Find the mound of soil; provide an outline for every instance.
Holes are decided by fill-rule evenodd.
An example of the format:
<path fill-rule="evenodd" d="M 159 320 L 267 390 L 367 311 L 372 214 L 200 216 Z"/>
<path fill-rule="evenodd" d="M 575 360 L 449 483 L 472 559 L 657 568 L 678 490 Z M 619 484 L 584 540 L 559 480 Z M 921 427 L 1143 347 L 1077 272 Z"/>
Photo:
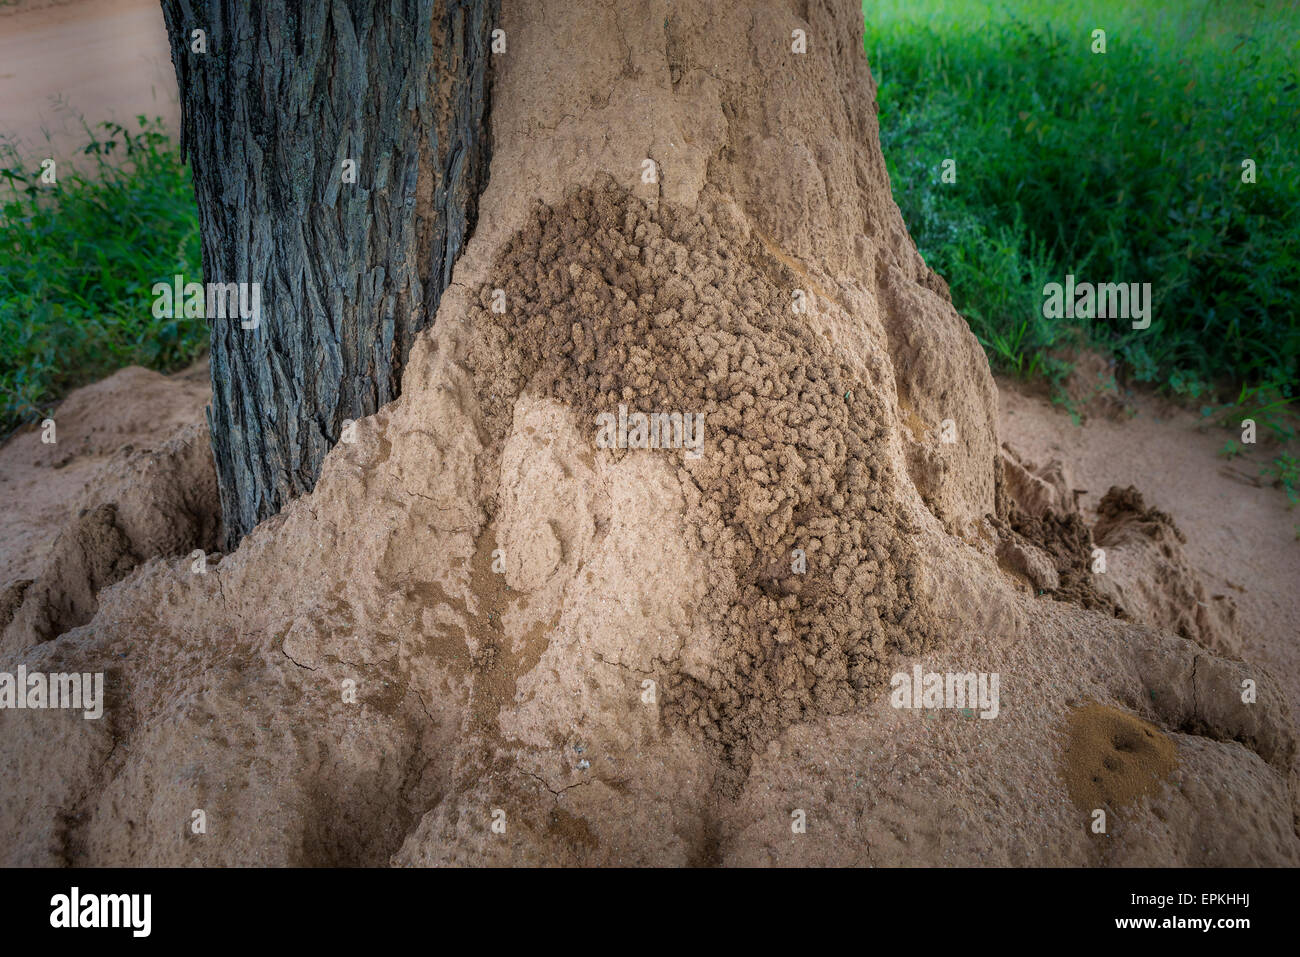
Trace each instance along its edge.
<path fill-rule="evenodd" d="M 484 289 L 476 312 L 471 362 L 494 449 L 505 441 L 517 398 L 526 388 L 573 409 L 582 423 L 627 409 L 702 416 L 704 442 L 698 458 L 670 452 L 687 494 L 686 545 L 705 557 L 710 597 L 705 615 L 715 646 L 712 666 L 692 674 L 674 668 L 667 685 L 667 719 L 700 730 L 744 771 L 750 753 L 791 724 L 812 715 L 846 712 L 881 687 L 890 654 L 925 650 L 931 633 L 916 586 L 918 559 L 884 443 L 886 412 L 864 368 L 842 355 L 790 308 L 789 291 L 800 281 L 793 271 L 728 221 L 725 211 L 701 198 L 701 211 L 653 210 L 612 183 L 571 194 L 555 210 L 543 206 L 493 263 L 509 308 L 492 312 L 493 290 Z"/>
<path fill-rule="evenodd" d="M 1177 750 L 1173 741 L 1149 723 L 1111 707 L 1091 702 L 1072 711 L 1068 721 L 1069 741 L 1065 753 L 1064 776 L 1072 798 L 1080 810 L 1089 811 L 1101 807 L 1120 808 L 1132 803 L 1140 796 L 1154 794 L 1177 765 Z"/>
<path fill-rule="evenodd" d="M 208 395 L 205 365 L 170 377 L 132 366 L 70 395 L 52 416 L 53 428 L 31 427 L 9 439 L 0 462 L 0 488 L 18 507 L 6 510 L 1 530 L 5 546 L 0 552 L 0 647 L 17 649 L 52 639 L 92 619 L 98 592 L 123 578 L 147 558 L 214 550 L 219 534 L 219 504 L 208 435 L 202 411 Z"/>
<path fill-rule="evenodd" d="M 83 569 L 94 602 L 49 618 L 57 635 L 43 641 L 20 608 L 0 649 L 0 669 L 104 671 L 110 700 L 100 722 L 59 711 L 0 710 L 0 760 L 14 768 L 0 812 L 6 862 L 100 864 L 1295 864 L 1300 858 L 1295 826 L 1295 737 L 1282 689 L 1267 672 L 1168 631 L 1153 596 L 1170 587 L 1141 563 L 1113 562 L 1118 591 L 1090 570 L 1091 547 L 1169 549 L 1169 569 L 1186 576 L 1165 523 L 1114 499 L 1100 529 L 1075 512 L 1066 482 L 1034 505 L 1018 504 L 998 437 L 998 396 L 980 346 L 906 236 L 880 156 L 858 4 L 845 1 L 786 9 L 759 2 L 636 12 L 589 2 L 537 7 L 506 0 L 501 22 L 511 41 L 494 83 L 494 162 L 475 233 L 403 376 L 403 393 L 332 450 L 315 489 L 251 532 L 236 551 L 199 569 L 169 541 L 122 529 L 134 568 Z M 1000 676 L 996 719 L 955 707 L 891 708 L 888 682 L 918 666 L 928 672 Z M 699 446 L 604 448 L 600 420 L 632 413 L 703 415 Z M 1099 838 L 1067 782 L 1096 758 L 1111 773 L 1109 833 Z M 1148 775 L 1096 750 L 1112 729 L 1157 728 Z M 1072 745 L 1085 701 L 1112 710 Z M 812 37 L 807 55 L 789 52 L 794 28 Z M 71 577 L 67 560 L 26 587 Z"/>

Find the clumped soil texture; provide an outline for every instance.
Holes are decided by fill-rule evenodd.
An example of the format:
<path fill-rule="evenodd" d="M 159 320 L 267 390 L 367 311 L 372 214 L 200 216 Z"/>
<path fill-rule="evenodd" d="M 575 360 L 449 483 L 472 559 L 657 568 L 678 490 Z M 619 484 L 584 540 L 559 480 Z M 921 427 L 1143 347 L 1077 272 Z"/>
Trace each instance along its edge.
<path fill-rule="evenodd" d="M 879 398 L 790 307 L 796 276 L 758 243 L 739 234 L 721 214 L 649 206 L 611 185 L 573 192 L 559 208 L 537 207 L 530 223 L 505 246 L 493 273 L 508 302 L 505 313 L 492 312 L 492 288 L 484 288 L 476 317 L 474 372 L 496 446 L 509 428 L 513 401 L 526 386 L 573 406 L 594 432 L 597 413 L 628 411 L 703 413 L 705 456 L 695 461 L 674 450 L 687 495 L 690 540 L 709 552 L 710 594 L 732 596 L 708 609 L 721 652 L 708 675 L 676 674 L 665 690 L 666 719 L 695 727 L 742 771 L 756 748 L 807 715 L 845 712 L 882 687 L 885 663 L 893 652 L 916 654 L 928 646 L 931 634 L 917 585 L 917 556 L 895 496 Z M 796 548 L 806 553 L 806 573 L 793 572 Z"/>
<path fill-rule="evenodd" d="M 1092 567 L 1094 540 L 1092 531 L 1080 513 L 1048 510 L 1038 516 L 1029 514 L 1010 501 L 1005 519 L 991 519 L 1000 533 L 1016 541 L 1026 542 L 1039 548 L 1049 556 L 1059 578 L 1059 586 L 1048 593 L 1055 599 L 1124 618 L 1125 612 L 1114 599 L 1097 588 Z"/>

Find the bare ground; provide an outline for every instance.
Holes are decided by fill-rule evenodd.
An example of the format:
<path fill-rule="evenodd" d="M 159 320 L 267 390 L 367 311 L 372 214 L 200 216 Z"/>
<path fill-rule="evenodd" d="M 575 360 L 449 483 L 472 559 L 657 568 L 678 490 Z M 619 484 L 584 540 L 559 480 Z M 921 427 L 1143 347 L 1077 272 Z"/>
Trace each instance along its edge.
<path fill-rule="evenodd" d="M 512 44 L 495 80 L 493 180 L 435 322 L 413 348 L 401 394 L 331 452 L 317 487 L 199 571 L 190 556 L 215 542 L 215 494 L 195 383 L 129 370 L 73 396 L 56 412 L 58 446 L 23 433 L 0 450 L 8 498 L 0 670 L 104 670 L 111 692 L 105 721 L 39 710 L 0 710 L 0 758 L 11 768 L 0 809 L 5 861 L 32 864 L 1294 864 L 1300 860 L 1291 679 L 1281 597 L 1235 612 L 1235 600 L 1272 587 L 1232 576 L 1262 549 L 1273 570 L 1296 567 L 1277 536 L 1253 534 L 1282 519 L 1276 497 L 1233 498 L 1227 485 L 1193 485 L 1171 497 L 1168 462 L 1216 472 L 1178 427 L 1145 435 L 1164 454 L 1113 466 L 1135 432 L 1067 431 L 1051 410 L 997 389 L 977 343 L 908 238 L 880 157 L 857 4 L 726 4 L 715 9 L 505 2 L 502 21 Z M 614 399 L 690 401 L 713 422 L 699 460 L 664 451 L 593 452 L 590 413 Z M 891 707 L 888 677 L 912 669 L 1000 674 L 1001 708 L 993 721 L 953 709 Z M 1231 500 L 1247 533 L 1234 542 L 1203 511 Z M 510 288 L 517 337 L 487 307 L 496 286 Z M 785 575 L 792 543 L 808 542 L 808 577 Z M 1076 510 L 1075 445 L 1087 442 L 1086 494 Z M 812 55 L 789 59 L 791 28 L 809 29 Z M 1194 529 L 1237 558 L 1196 552 Z M 794 287 L 813 293 L 806 316 L 788 310 Z M 1089 828 L 1098 799 L 1111 815 L 1105 834 Z M 1095 545 L 1110 557 L 1103 575 L 1086 567 Z M 188 824 L 201 807 L 210 827 L 200 836 Z M 639 179 L 650 156 L 660 181 Z"/>

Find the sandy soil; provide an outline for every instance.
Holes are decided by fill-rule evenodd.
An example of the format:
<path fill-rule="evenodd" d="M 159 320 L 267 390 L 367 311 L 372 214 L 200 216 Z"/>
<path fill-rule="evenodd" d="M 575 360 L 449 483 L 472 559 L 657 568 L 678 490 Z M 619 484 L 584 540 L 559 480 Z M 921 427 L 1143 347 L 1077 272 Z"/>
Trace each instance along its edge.
<path fill-rule="evenodd" d="M 1232 434 L 1222 429 L 1205 427 L 1197 414 L 1151 396 L 1134 395 L 1126 399 L 1130 411 L 1116 415 L 1091 415 L 1078 424 L 1062 409 L 1008 381 L 999 380 L 1002 439 L 1033 462 L 1062 461 L 1074 487 L 1084 491 L 1079 504 L 1092 516 L 1103 494 L 1113 486 L 1137 486 L 1149 504 L 1169 513 L 1186 536 L 1185 553 L 1194 569 L 1212 594 L 1229 596 L 1237 609 L 1236 621 L 1242 656 L 1268 666 L 1284 683 L 1295 714 L 1300 714 L 1300 582 L 1300 510 L 1288 509 L 1285 494 L 1260 480 L 1260 466 L 1272 457 L 1265 443 L 1230 461 L 1216 455 Z"/>
<path fill-rule="evenodd" d="M 210 392 L 206 362 L 170 377 L 137 367 L 128 367 L 97 383 L 74 392 L 53 414 L 54 433 L 32 426 L 13 435 L 0 452 L 0 496 L 7 504 L 0 517 L 0 608 L 33 636 L 51 638 L 90 619 L 96 610 L 98 592 L 126 576 L 147 557 L 210 548 L 216 544 L 218 501 L 204 410 Z"/>
<path fill-rule="evenodd" d="M 1003 673 L 1003 720 L 986 723 L 939 711 L 898 712 L 879 699 L 847 714 L 792 725 L 757 756 L 742 792 L 693 821 L 670 799 L 652 805 L 651 824 L 669 818 L 667 845 L 649 856 L 635 835 L 610 848 L 610 835 L 587 824 L 620 813 L 609 792 L 650 771 L 656 796 L 678 789 L 698 795 L 719 787 L 718 771 L 699 768 L 693 745 L 681 741 L 666 755 L 653 749 L 649 770 L 637 752 L 655 737 L 644 717 L 625 711 L 617 747 L 547 686 L 546 674 L 580 675 L 590 668 L 628 677 L 634 694 L 663 647 L 649 632 L 682 627 L 666 596 L 692 575 L 646 564 L 646 556 L 674 552 L 673 536 L 618 520 L 616 503 L 651 491 L 662 508 L 677 494 L 643 452 L 611 473 L 592 461 L 563 408 L 531 400 L 516 408 L 516 438 L 504 454 L 511 500 L 497 535 L 478 538 L 476 555 L 445 556 L 450 568 L 469 565 L 478 611 L 467 616 L 462 651 L 437 624 L 457 606 L 436 582 L 442 561 L 420 573 L 436 580 L 407 587 L 429 590 L 412 636 L 425 632 L 453 666 L 409 687 L 437 731 L 427 746 L 457 747 L 448 705 L 506 631 L 524 635 L 523 661 L 492 679 L 465 732 L 489 749 L 542 731 L 532 710 L 562 711 L 560 724 L 572 726 L 559 762 L 537 766 L 542 829 L 561 844 L 545 855 L 517 846 L 505 856 L 481 845 L 467 851 L 445 821 L 425 822 L 394 860 L 404 863 L 580 863 L 605 841 L 604 862 L 707 864 L 1140 864 L 1153 860 L 1266 861 L 1284 839 L 1254 832 L 1262 808 L 1251 800 L 1244 827 L 1210 819 L 1194 827 L 1189 839 L 1205 842 L 1207 826 L 1216 833 L 1210 848 L 1185 843 L 1195 803 L 1239 787 L 1245 749 L 1207 753 L 1208 738 L 1162 731 L 1131 713 L 1144 705 L 1132 691 L 1118 693 L 1129 707 L 1103 706 L 1133 649 L 1143 649 L 1141 696 L 1177 697 L 1178 673 L 1152 671 L 1150 636 L 1129 630 L 1120 646 L 1107 647 L 1047 623 L 1068 620 L 1065 605 L 1008 606 L 990 581 L 946 584 L 948 612 L 966 614 L 962 628 L 948 636 L 938 660 Z M 0 494 L 20 507 L 6 509 L 0 531 L 0 558 L 7 575 L 60 580 L 87 575 L 86 567 L 65 568 L 69 541 L 88 555 L 104 549 L 102 536 L 88 535 L 84 517 L 100 503 L 110 502 L 130 534 L 128 566 L 61 605 L 74 617 L 53 630 L 92 621 L 98 592 L 135 571 L 143 587 L 164 568 L 139 568 L 139 555 L 185 556 L 198 538 L 141 542 L 139 527 L 177 528 L 177 513 L 162 504 L 180 488 L 204 490 L 183 511 L 213 514 L 217 507 L 202 423 L 206 368 L 201 365 L 173 378 L 131 368 L 74 394 L 54 413 L 61 430 L 58 449 L 40 445 L 37 431 L 17 435 L 0 452 Z M 1189 423 L 1140 417 L 1124 424 L 1094 420 L 1068 431 L 1058 408 L 1003 383 L 1004 441 L 1052 454 L 1083 446 L 1082 474 L 1137 444 L 1167 448 L 1169 455 L 1134 457 L 1114 480 L 1161 488 L 1172 453 L 1190 469 L 1201 448 Z M 549 619 L 556 565 L 585 560 L 596 608 L 622 637 L 591 657 L 554 630 L 518 624 Z M 1136 801 L 1143 819 L 1157 814 L 1166 833 L 1120 828 L 1118 846 L 1092 848 L 1068 826 L 1067 801 L 1084 817 L 1096 804 L 1121 806 Z M 292 625 L 279 651 L 296 669 L 314 670 L 362 650 L 347 637 L 367 624 L 349 619 L 326 655 Z M 358 863 L 342 849 L 331 851 L 321 825 L 310 825 L 303 839 L 325 846 L 290 858 L 305 863 Z M 1238 515 L 1262 527 L 1278 517 L 1277 495 L 1251 496 Z M 1042 740 L 1036 709 L 1059 695 L 1065 708 L 1056 739 Z M 1284 661 L 1293 649 L 1286 627 L 1262 631 L 1253 646 Z M 1214 521 L 1193 497 L 1160 501 L 1188 526 Z M 779 837 L 792 807 L 817 821 L 811 842 Z M 179 767 L 170 731 L 141 745 L 165 768 Z M 1233 498 L 1239 483 L 1226 472 L 1201 468 L 1212 498 Z M 488 571 L 493 543 L 523 557 L 506 577 Z M 1226 536 L 1224 563 L 1249 562 L 1254 551 L 1247 536 Z M 196 741 L 185 747 L 187 774 L 222 761 Z M 296 817 L 347 813 L 329 803 L 295 810 L 275 827 L 295 827 Z M 607 597 L 613 581 L 626 589 L 632 566 L 641 584 L 633 603 Z M 594 506 L 596 524 L 613 523 L 600 547 L 581 524 Z M 366 436 L 357 463 L 385 456 L 383 439 Z M 105 854 L 83 847 L 73 829 L 63 861 Z M 204 634 L 216 609 L 200 604 L 185 612 Z M 390 545 L 375 566 L 385 575 L 405 564 Z M 1027 789 L 1046 798 L 1034 817 L 1021 822 Z M 255 707 L 252 720 L 273 722 L 288 702 Z M 899 670 L 935 665 L 935 656 L 923 655 L 893 661 Z M 199 659 L 223 674 L 234 647 Z M 517 688 L 534 704 L 507 719 Z M 167 468 L 178 444 L 198 452 Z M 250 590 L 235 574 L 219 590 Z M 140 850 L 113 860 L 144 861 L 154 856 Z M 1175 801 L 1159 797 L 1166 778 L 1174 784 Z M 1054 842 L 1040 842 L 1043 828 L 1061 831 Z M 585 758 L 594 765 L 589 776 L 572 768 Z M 1070 662 L 1082 652 L 1089 663 L 1082 673 Z M 335 614 L 350 615 L 346 603 L 333 598 Z M 214 548 L 216 530 L 208 528 L 205 551 Z M 346 595 L 346 579 L 331 587 L 334 595 Z M 182 792 L 206 787 L 183 778 Z M 1019 824 L 1007 828 L 1004 804 Z M 1139 744 L 1118 749 L 1124 734 Z M 215 807 L 235 814 L 225 797 Z M 243 851 L 240 859 L 273 861 Z"/>
<path fill-rule="evenodd" d="M 1230 462 L 1217 456 L 1225 431 L 1207 428 L 1196 414 L 1152 395 L 1130 394 L 1127 414 L 1090 415 L 1079 421 L 1041 394 L 1007 378 L 998 382 L 1001 439 L 1029 461 L 1057 464 L 1091 521 L 1104 490 L 1131 485 L 1142 491 L 1148 503 L 1170 514 L 1187 538 L 1184 549 L 1194 571 L 1215 596 L 1227 596 L 1236 608 L 1235 625 L 1243 657 L 1266 665 L 1283 681 L 1295 712 L 1300 713 L 1300 600 L 1300 546 L 1294 531 L 1300 515 L 1288 508 L 1284 494 L 1259 480 L 1259 466 L 1270 453 L 1254 449 Z M 163 446 L 178 433 L 203 426 L 203 410 L 210 396 L 207 362 L 168 377 L 134 367 L 74 394 L 57 412 L 61 443 L 57 450 L 40 444 L 40 430 L 24 430 L 0 448 L 0 499 L 20 505 L 0 511 L 0 582 L 32 577 L 72 518 L 122 475 L 124 461 Z"/>
<path fill-rule="evenodd" d="M 76 0 L 63 3 L 22 3 L 14 7 L 0 6 L 0 135 L 13 141 L 24 156 L 52 156 L 58 160 L 71 159 L 87 139 L 80 118 L 93 126 L 110 120 L 135 129 L 137 115 L 160 116 L 171 130 L 178 127 L 179 105 L 162 14 L 157 0 Z"/>
<path fill-rule="evenodd" d="M 23 429 L 6 441 L 0 456 L 0 499 L 17 505 L 0 511 L 0 581 L 32 577 L 52 547 L 55 537 L 88 502 L 88 498 L 123 474 L 123 462 L 140 453 L 159 448 L 184 429 L 201 427 L 210 391 L 206 361 L 170 378 L 138 367 L 124 369 L 107 379 L 74 393 L 55 411 L 56 444 L 42 444 L 40 428 Z"/>

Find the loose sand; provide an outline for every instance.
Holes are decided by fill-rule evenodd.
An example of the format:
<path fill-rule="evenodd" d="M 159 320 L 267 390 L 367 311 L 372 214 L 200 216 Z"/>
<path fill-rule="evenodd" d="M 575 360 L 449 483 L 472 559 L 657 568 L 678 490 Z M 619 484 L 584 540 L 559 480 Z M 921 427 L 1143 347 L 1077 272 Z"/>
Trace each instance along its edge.
<path fill-rule="evenodd" d="M 1177 765 L 1176 745 L 1169 737 L 1150 724 L 1114 708 L 1089 703 L 1074 710 L 1069 717 L 1069 739 L 1064 755 L 1066 783 L 1072 798 L 1081 812 L 1103 807 L 1124 808 L 1140 796 L 1155 794 Z"/>
<path fill-rule="evenodd" d="M 1093 516 L 1102 497 L 1111 487 L 1135 486 L 1148 504 L 1167 513 L 1187 540 L 1181 547 L 1212 602 L 1235 605 L 1235 627 L 1241 655 L 1268 667 L 1283 683 L 1294 713 L 1300 713 L 1300 560 L 1300 511 L 1288 509 L 1285 494 L 1261 479 L 1261 468 L 1276 452 L 1266 441 L 1230 461 L 1217 455 L 1233 432 L 1206 426 L 1199 414 L 1151 396 L 1126 395 L 1124 409 L 1115 414 L 1093 414 L 1078 424 L 1064 411 L 1008 381 L 1001 381 L 1000 427 L 1004 439 L 1028 458 L 1040 462 L 1066 463 L 1073 487 L 1084 491 L 1078 498 L 1084 512 Z"/>

